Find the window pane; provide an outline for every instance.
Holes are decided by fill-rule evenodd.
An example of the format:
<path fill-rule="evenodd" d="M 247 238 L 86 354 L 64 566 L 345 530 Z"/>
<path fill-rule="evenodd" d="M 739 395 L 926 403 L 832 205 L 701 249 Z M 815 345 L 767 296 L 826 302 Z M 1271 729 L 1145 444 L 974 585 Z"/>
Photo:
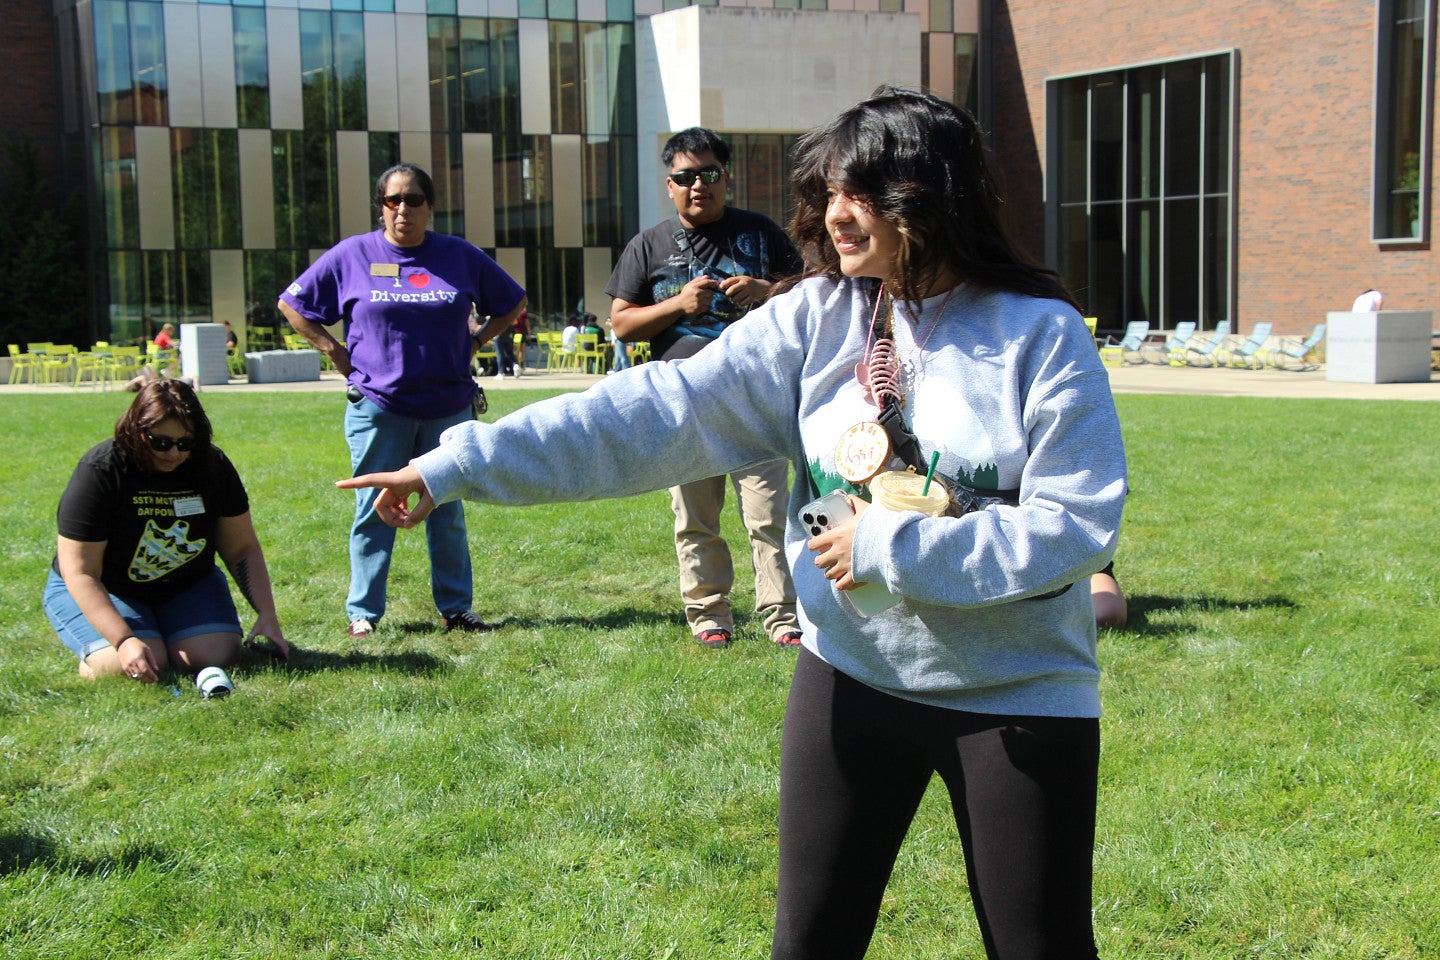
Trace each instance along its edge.
<path fill-rule="evenodd" d="M 148 339 L 142 319 L 143 312 L 142 258 L 138 251 L 111 251 L 108 256 L 109 278 L 109 335 L 112 342 L 119 344 L 127 344 Z"/>
<path fill-rule="evenodd" d="M 328 248 L 338 241 L 338 232 L 336 208 L 338 189 L 336 177 L 335 135 L 329 130 L 304 131 L 303 138 L 305 192 L 304 217 L 304 246 L 312 248 Z"/>
<path fill-rule="evenodd" d="M 459 130 L 434 132 L 431 137 L 432 167 L 430 171 L 436 192 L 436 200 L 430 228 L 437 232 L 463 236 L 465 231 L 463 203 L 464 195 L 461 135 Z"/>
<path fill-rule="evenodd" d="M 300 13 L 300 32 L 303 120 L 306 129 L 334 129 L 333 56 L 330 28 L 330 13 L 303 9 Z"/>
<path fill-rule="evenodd" d="M 1204 191 L 1209 194 L 1228 191 L 1231 148 L 1230 62 L 1228 57 L 1219 57 L 1208 60 L 1204 73 Z"/>
<path fill-rule="evenodd" d="M 613 133 L 636 134 L 634 27 L 631 23 L 608 24 L 605 29 L 607 48 L 606 60 L 607 88 L 609 99 L 609 112 L 608 129 Z"/>
<path fill-rule="evenodd" d="M 491 20 L 489 26 L 490 105 L 488 111 L 490 125 L 489 132 L 519 137 L 520 130 L 519 87 L 518 22 L 514 20 Z"/>
<path fill-rule="evenodd" d="M 581 102 L 579 82 L 581 56 L 576 22 L 551 21 L 549 25 L 551 85 L 551 110 L 552 132 L 571 134 L 583 132 L 581 118 Z"/>
<path fill-rule="evenodd" d="M 1229 307 L 1230 273 L 1229 207 L 1228 196 L 1208 197 L 1204 202 L 1205 219 L 1204 228 L 1204 248 L 1202 265 L 1203 299 L 1203 328 L 1212 330 L 1219 321 L 1231 319 Z"/>
<path fill-rule="evenodd" d="M 97 91 L 99 118 L 101 123 L 133 123 L 135 114 L 135 98 L 132 79 L 127 5 L 121 0 L 96 0 L 94 8 L 94 23 Z"/>
<path fill-rule="evenodd" d="M 1059 234 L 1057 247 L 1060 260 L 1058 269 L 1067 287 L 1079 301 L 1082 308 L 1088 315 L 1095 313 L 1091 304 L 1092 296 L 1088 276 L 1088 256 L 1089 246 L 1087 234 L 1088 220 L 1084 206 L 1075 205 L 1062 208 L 1058 221 Z"/>
<path fill-rule="evenodd" d="M 1090 278 L 1092 294 L 1089 303 L 1090 314 L 1099 317 L 1102 324 L 1108 327 L 1120 328 L 1127 321 L 1123 310 L 1124 294 L 1125 266 L 1121 224 L 1122 207 L 1119 203 L 1096 204 L 1092 209 L 1091 255 Z"/>
<path fill-rule="evenodd" d="M 490 128 L 489 107 L 490 72 L 489 67 L 490 51 L 487 39 L 486 21 L 479 18 L 462 18 L 459 22 L 459 57 L 461 113 L 460 129 L 466 132 L 488 132 Z"/>
<path fill-rule="evenodd" d="M 335 13 L 333 26 L 335 39 L 335 70 L 337 85 L 337 129 L 362 130 L 366 128 L 367 116 L 365 82 L 364 22 L 362 13 Z"/>
<path fill-rule="evenodd" d="M 391 131 L 371 131 L 368 136 L 369 167 L 371 184 L 378 182 L 382 174 L 395 164 L 401 162 L 399 133 Z M 375 210 L 371 210 L 378 219 L 379 213 Z"/>
<path fill-rule="evenodd" d="M 1090 174 L 1091 196 L 1094 200 L 1119 200 L 1122 194 L 1124 106 L 1122 81 L 1118 75 L 1105 75 L 1094 80 L 1091 89 L 1091 163 Z"/>
<path fill-rule="evenodd" d="M 166 97 L 168 92 L 168 83 L 164 53 L 164 29 L 163 8 L 160 4 L 134 3 L 130 5 L 131 31 L 131 47 L 134 76 L 134 95 L 137 103 L 136 122 L 145 125 L 164 125 L 167 121 Z"/>
<path fill-rule="evenodd" d="M 1387 198 L 1383 236 L 1398 238 L 1420 237 L 1420 194 L 1422 163 L 1426 65 L 1425 55 L 1426 5 L 1419 0 L 1395 0 L 1393 23 L 1390 28 L 1388 76 L 1382 79 L 1388 86 L 1388 122 L 1389 140 L 1386 146 L 1385 168 L 1382 172 Z"/>
<path fill-rule="evenodd" d="M 276 246 L 282 250 L 306 247 L 304 230 L 306 189 L 305 178 L 305 160 L 303 150 L 303 136 L 301 132 L 276 130 L 272 132 L 273 184 L 275 199 L 275 214 Z"/>
<path fill-rule="evenodd" d="M 1180 321 L 1199 321 L 1200 275 L 1200 244 L 1199 199 L 1187 199 L 1165 201 L 1164 289 L 1165 305 L 1163 320 L 1165 327 L 1172 328 Z"/>
<path fill-rule="evenodd" d="M 1167 196 L 1192 195 L 1199 193 L 1200 147 L 1201 143 L 1200 112 L 1201 105 L 1200 64 L 1195 60 L 1167 65 L 1166 69 L 1165 192 Z"/>
<path fill-rule="evenodd" d="M 239 126 L 263 129 L 269 125 L 268 46 L 266 31 L 266 15 L 263 9 L 236 7 L 233 12 L 234 29 L 237 111 Z"/>
<path fill-rule="evenodd" d="M 1130 72 L 1127 85 L 1129 98 L 1128 123 L 1128 197 L 1155 197 L 1160 194 L 1161 124 L 1161 75 L 1158 67 Z"/>
<path fill-rule="evenodd" d="M 459 20 L 447 17 L 429 17 L 428 22 L 428 47 L 431 126 L 433 130 L 461 130 L 463 122 L 460 89 L 460 61 Z"/>
<path fill-rule="evenodd" d="M 978 36 L 973 34 L 955 34 L 955 61 L 954 65 L 955 93 L 954 102 L 973 114 L 977 108 L 978 74 Z"/>
<path fill-rule="evenodd" d="M 1160 231 L 1158 202 L 1152 200 L 1132 203 L 1127 206 L 1128 231 L 1125 240 L 1127 248 L 1127 275 L 1126 279 L 1127 299 L 1126 322 L 1145 320 L 1158 327 L 1160 321 Z"/>
<path fill-rule="evenodd" d="M 954 28 L 954 0 L 929 0 L 929 32 L 951 32 Z"/>
<path fill-rule="evenodd" d="M 1088 82 L 1084 77 L 1062 81 L 1059 97 L 1059 150 L 1060 154 L 1059 203 L 1084 203 L 1088 198 Z"/>
<path fill-rule="evenodd" d="M 136 182 L 136 164 L 133 127 L 102 127 L 100 139 L 101 188 L 103 193 L 103 209 L 105 244 L 112 248 L 135 248 L 139 246 L 138 188 Z"/>

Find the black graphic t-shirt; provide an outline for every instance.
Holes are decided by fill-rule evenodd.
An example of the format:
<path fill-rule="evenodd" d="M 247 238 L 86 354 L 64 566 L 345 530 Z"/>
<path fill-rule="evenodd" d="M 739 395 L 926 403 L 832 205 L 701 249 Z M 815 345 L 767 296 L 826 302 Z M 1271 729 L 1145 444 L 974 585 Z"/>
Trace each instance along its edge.
<path fill-rule="evenodd" d="M 727 206 L 720 220 L 683 232 L 687 249 L 682 249 L 674 234 L 681 227 L 673 217 L 633 237 L 623 252 L 604 291 L 611 296 L 642 307 L 659 303 L 677 294 L 690 280 L 704 272 L 719 280 L 727 276 L 752 276 L 775 280 L 801 271 L 801 258 L 782 229 L 765 215 Z M 712 338 L 747 312 L 725 296 L 716 294 L 706 315 L 683 320 L 651 338 L 652 355 L 661 358 L 674 342 L 688 333 Z"/>
<path fill-rule="evenodd" d="M 109 439 L 88 451 L 81 459 L 58 505 L 57 524 L 60 536 L 83 542 L 105 542 L 101 580 L 110 593 L 148 603 L 166 599 L 194 584 L 214 568 L 218 519 L 248 512 L 248 497 L 234 466 L 216 447 L 210 468 L 202 472 L 191 459 L 171 473 L 149 473 L 135 468 Z"/>

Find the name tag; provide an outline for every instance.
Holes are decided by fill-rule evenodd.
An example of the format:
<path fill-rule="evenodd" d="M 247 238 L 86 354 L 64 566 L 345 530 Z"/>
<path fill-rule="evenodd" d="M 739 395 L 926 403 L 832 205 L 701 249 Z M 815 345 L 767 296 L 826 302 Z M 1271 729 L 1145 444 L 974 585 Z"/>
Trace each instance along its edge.
<path fill-rule="evenodd" d="M 398 264 L 376 263 L 370 263 L 370 275 L 376 277 L 398 277 L 400 268 Z"/>
<path fill-rule="evenodd" d="M 203 514 L 206 510 L 201 496 L 178 498 L 173 501 L 174 514 L 178 517 L 183 517 Z"/>

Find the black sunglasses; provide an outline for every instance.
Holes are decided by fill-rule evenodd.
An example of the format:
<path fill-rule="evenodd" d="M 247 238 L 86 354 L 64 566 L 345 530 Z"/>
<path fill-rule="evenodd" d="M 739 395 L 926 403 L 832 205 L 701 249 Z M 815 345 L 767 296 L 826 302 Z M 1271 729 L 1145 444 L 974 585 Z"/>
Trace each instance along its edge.
<path fill-rule="evenodd" d="M 705 184 L 713 185 L 723 177 L 724 171 L 718 167 L 708 166 L 698 171 L 683 169 L 672 172 L 668 175 L 670 180 L 682 187 L 689 187 L 694 183 L 697 177 Z"/>
<path fill-rule="evenodd" d="M 160 452 L 167 452 L 173 447 L 182 452 L 188 452 L 194 449 L 198 444 L 198 439 L 193 436 L 184 436 L 177 439 L 161 435 L 154 435 L 145 429 L 144 435 L 153 451 Z"/>
<path fill-rule="evenodd" d="M 409 207 L 413 208 L 421 206 L 427 202 L 424 194 L 419 192 L 393 194 L 382 197 L 382 203 L 389 209 L 398 209 L 402 202 Z"/>

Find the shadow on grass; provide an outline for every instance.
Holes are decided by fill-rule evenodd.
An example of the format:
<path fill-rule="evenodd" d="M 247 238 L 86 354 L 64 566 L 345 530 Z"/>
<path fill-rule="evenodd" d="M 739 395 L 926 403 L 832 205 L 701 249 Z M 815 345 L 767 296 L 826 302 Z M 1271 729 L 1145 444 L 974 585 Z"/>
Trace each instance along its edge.
<path fill-rule="evenodd" d="M 677 625 L 684 628 L 683 612 L 677 603 L 673 610 L 659 610 L 652 608 L 618 607 L 595 616 L 566 614 L 554 616 L 486 616 L 482 619 L 496 631 L 511 629 L 555 629 L 576 628 L 614 630 L 657 625 Z M 427 621 L 409 621 L 393 625 L 401 633 L 438 633 L 435 623 Z M 736 620 L 743 619 L 738 610 Z"/>
<path fill-rule="evenodd" d="M 1296 609 L 1298 605 L 1288 597 L 1274 595 L 1255 599 L 1239 600 L 1201 595 L 1179 597 L 1137 595 L 1128 597 L 1128 621 L 1125 627 L 1119 628 L 1116 632 L 1152 635 L 1157 636 L 1191 632 L 1198 624 L 1183 615 L 1189 613 L 1210 613 L 1239 612 L 1262 609 Z M 1176 612 L 1183 616 L 1173 621 L 1153 623 L 1150 614 Z"/>
<path fill-rule="evenodd" d="M 148 844 L 128 848 L 119 855 L 79 859 L 69 856 L 50 839 L 30 833 L 5 831 L 0 833 L 0 875 L 18 874 L 35 866 L 63 869 L 68 872 L 84 876 L 103 876 L 118 872 L 131 872 L 143 863 L 166 863 L 170 858 L 162 849 Z"/>
<path fill-rule="evenodd" d="M 276 663 L 266 658 L 247 658 L 243 663 L 249 671 L 263 670 L 268 666 L 278 671 L 301 672 L 314 672 L 376 667 L 402 674 L 422 676 L 448 671 L 451 666 L 449 662 L 425 653 L 404 650 L 379 654 L 357 651 L 339 652 L 292 647 L 289 661 Z"/>

